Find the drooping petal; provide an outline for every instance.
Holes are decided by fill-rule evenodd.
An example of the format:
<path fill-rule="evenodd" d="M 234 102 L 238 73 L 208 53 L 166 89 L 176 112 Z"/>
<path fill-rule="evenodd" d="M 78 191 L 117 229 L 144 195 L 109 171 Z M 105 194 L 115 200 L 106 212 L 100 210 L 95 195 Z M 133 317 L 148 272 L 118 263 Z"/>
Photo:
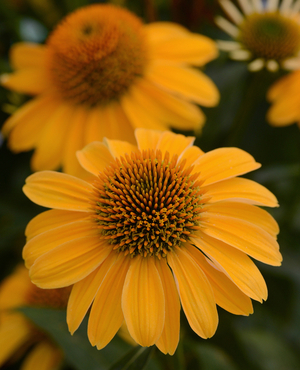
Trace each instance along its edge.
<path fill-rule="evenodd" d="M 133 258 L 125 280 L 122 298 L 122 309 L 127 326 L 131 336 L 137 343 L 143 346 L 152 346 L 161 336 L 165 321 L 165 299 L 163 287 L 159 274 L 155 265 L 154 258 L 137 256 Z"/>
<path fill-rule="evenodd" d="M 232 178 L 221 182 L 216 183 L 206 186 L 205 187 L 203 183 L 203 189 L 207 190 L 207 194 L 210 198 L 209 202 L 212 203 L 222 200 L 229 200 L 234 201 L 238 200 L 240 202 L 256 205 L 266 206 L 273 207 L 277 207 L 278 203 L 276 197 L 268 189 L 261 185 L 251 180 L 242 178 Z"/>
<path fill-rule="evenodd" d="M 286 94 L 288 95 L 279 99 L 273 103 L 269 110 L 267 114 L 267 121 L 274 126 L 286 126 L 291 124 L 299 120 L 300 116 L 299 99 L 299 95 Z"/>
<path fill-rule="evenodd" d="M 249 154 L 241 149 L 235 148 L 219 148 L 206 153 L 199 158 L 195 163 L 194 172 L 198 172 L 201 173 L 201 179 L 204 180 L 204 186 L 237 176 L 241 175 L 254 170 L 260 167 L 261 165 L 255 162 L 254 158 Z"/>
<path fill-rule="evenodd" d="M 32 219 L 30 221 L 27 225 L 25 230 L 25 234 L 28 241 L 35 236 L 51 229 L 71 223 L 77 221 L 85 219 L 88 215 L 84 213 L 80 212 L 59 210 L 53 209 L 54 210 L 49 210 L 41 213 L 36 216 Z"/>
<path fill-rule="evenodd" d="M 59 367 L 63 360 L 63 352 L 58 348 L 46 341 L 41 341 L 34 347 L 24 360 L 22 364 L 22 370 L 30 370 L 34 369 L 45 370 L 53 370 Z"/>
<path fill-rule="evenodd" d="M 125 279 L 130 265 L 130 257 L 119 256 L 119 257 L 107 272 L 96 295 L 89 317 L 88 332 L 89 339 L 92 345 L 96 345 L 98 349 L 101 349 L 107 345 L 118 331 L 124 319 L 121 304 L 122 293 Z"/>
<path fill-rule="evenodd" d="M 224 273 L 220 271 L 196 248 L 188 244 L 187 243 L 186 247 L 190 254 L 206 275 L 212 287 L 217 304 L 224 309 L 234 314 L 239 315 L 248 315 L 254 311 L 252 306 L 251 299 L 242 292 Z"/>
<path fill-rule="evenodd" d="M 182 248 L 178 248 L 173 252 L 169 252 L 167 256 L 168 262 L 172 269 L 178 283 L 180 299 L 184 312 L 191 327 L 197 334 L 203 338 L 208 338 L 214 335 L 218 324 L 218 316 L 216 308 L 215 300 L 212 289 L 206 276 L 190 255 Z"/>
<path fill-rule="evenodd" d="M 240 250 L 254 258 L 267 264 L 273 265 L 277 266 L 281 264 L 282 257 L 279 251 L 279 247 L 274 237 L 262 229 L 248 222 L 231 217 L 222 218 L 216 215 L 210 214 L 209 217 L 201 222 L 203 228 L 203 232 L 208 235 L 224 242 Z"/>
<path fill-rule="evenodd" d="M 61 104 L 51 116 L 44 124 L 45 126 L 37 144 L 36 148 L 31 160 L 31 166 L 34 171 L 47 170 L 53 170 L 58 168 L 61 164 L 63 155 L 63 151 L 71 124 L 74 124 L 70 120 L 73 110 L 68 104 Z"/>
<path fill-rule="evenodd" d="M 160 119 L 157 118 L 153 113 L 148 111 L 140 105 L 138 103 L 130 92 L 123 96 L 120 102 L 123 109 L 126 115 L 130 121 L 134 129 L 142 127 L 143 128 L 158 130 L 163 131 L 168 128 L 167 124 Z"/>
<path fill-rule="evenodd" d="M 11 315 L 1 322 L 0 331 L 0 344 L 1 348 L 0 355 L 0 366 L 2 366 L 14 353 L 17 350 L 29 340 L 31 333 L 30 328 L 24 317 L 18 314 Z"/>
<path fill-rule="evenodd" d="M 49 88 L 49 84 L 44 70 L 43 69 L 29 68 L 21 69 L 9 74 L 1 75 L 1 80 L 0 78 L 1 85 L 8 89 L 16 91 L 22 93 L 30 95 L 34 95 L 39 94 L 45 91 Z"/>
<path fill-rule="evenodd" d="M 244 220 L 253 224 L 263 229 L 269 233 L 275 238 L 279 232 L 279 228 L 277 223 L 271 215 L 266 211 L 262 209 L 252 205 L 236 202 L 221 201 L 214 203 L 208 204 L 202 209 L 206 211 L 205 215 L 214 214 L 225 217 L 233 217 Z"/>
<path fill-rule="evenodd" d="M 81 323 L 97 293 L 100 286 L 107 272 L 111 267 L 114 263 L 117 257 L 117 253 L 110 253 L 108 256 L 100 266 L 86 277 L 80 281 L 74 284 L 69 298 L 67 310 L 67 320 L 69 331 L 73 334 L 77 329 Z"/>
<path fill-rule="evenodd" d="M 13 69 L 34 68 L 41 68 L 45 65 L 46 51 L 46 46 L 34 43 L 19 42 L 12 45 L 10 51 L 10 62 L 13 68 Z"/>
<path fill-rule="evenodd" d="M 67 210 L 89 212 L 89 198 L 93 189 L 90 184 L 78 178 L 66 174 L 49 171 L 40 171 L 42 172 L 35 173 L 27 178 L 23 190 L 27 197 L 34 202 L 45 207 Z"/>
<path fill-rule="evenodd" d="M 99 239 L 99 236 L 86 236 L 65 243 L 52 250 L 38 258 L 30 269 L 30 275 L 32 282 L 42 289 L 53 289 L 72 285 L 84 278 L 96 269 L 105 259 L 111 251 L 111 247 L 107 245 Z"/>
<path fill-rule="evenodd" d="M 158 142 L 162 133 L 161 131 L 142 129 L 144 128 L 139 128 L 135 130 L 135 135 L 138 147 L 139 150 L 156 149 L 157 147 Z"/>
<path fill-rule="evenodd" d="M 168 354 L 173 355 L 177 347 L 179 339 L 180 325 L 180 303 L 178 294 L 175 283 L 174 278 L 171 271 L 166 262 L 165 258 L 160 260 L 156 260 L 156 266 L 160 276 L 163 286 L 165 298 L 165 322 L 163 330 L 161 336 L 156 343 L 156 346 L 165 354 L 170 353 Z"/>
<path fill-rule="evenodd" d="M 101 142 L 95 141 L 85 146 L 82 150 L 76 152 L 76 154 L 79 162 L 84 169 L 89 172 L 96 176 L 98 176 L 100 172 L 102 172 L 107 165 L 114 159 L 109 150 L 105 144 Z"/>
<path fill-rule="evenodd" d="M 44 128 L 43 122 L 48 120 L 59 105 L 59 103 L 53 96 L 44 94 L 26 103 L 11 116 L 5 123 L 2 128 L 3 135 L 6 136 L 10 133 L 8 140 L 8 144 L 11 150 L 15 152 L 32 149 L 37 143 Z"/>
<path fill-rule="evenodd" d="M 177 154 L 178 156 L 187 148 L 192 146 L 195 139 L 194 137 L 187 137 L 183 135 L 177 134 L 175 134 L 169 131 L 165 131 L 160 137 L 159 141 L 157 145 L 157 149 L 161 150 L 163 157 L 166 152 L 169 152 L 170 156 L 170 159 L 173 155 Z"/>
<path fill-rule="evenodd" d="M 84 130 L 88 115 L 88 110 L 83 106 L 77 105 L 79 106 L 74 107 L 73 113 L 71 118 L 72 122 L 72 130 L 69 131 L 68 135 L 68 139 L 65 144 L 62 163 L 64 172 L 76 176 L 81 177 L 83 170 L 78 161 L 76 155 L 77 150 L 81 150 L 84 146 Z"/>
<path fill-rule="evenodd" d="M 143 107 L 145 111 L 151 112 L 152 115 L 169 126 L 184 130 L 195 129 L 199 130 L 204 122 L 205 118 L 201 110 L 193 104 L 175 96 L 173 91 L 167 92 L 152 82 L 145 75 L 145 78 L 139 81 L 136 85 L 131 88 L 131 95 L 134 99 L 137 105 Z"/>
<path fill-rule="evenodd" d="M 210 237 L 201 231 L 194 233 L 198 236 L 191 238 L 192 242 L 212 260 L 216 266 L 228 276 L 239 288 L 242 291 L 251 298 L 260 301 L 267 299 L 267 286 L 260 272 L 254 263 L 246 254 L 235 248 L 219 240 Z"/>
<path fill-rule="evenodd" d="M 134 137 L 134 133 L 132 125 L 125 114 L 119 102 L 113 101 L 106 106 L 102 107 L 103 106 L 92 108 L 88 116 L 87 123 L 85 131 L 85 143 L 87 144 L 94 141 L 102 141 L 104 138 L 127 141 L 131 143 L 135 143 Z"/>
<path fill-rule="evenodd" d="M 36 236 L 28 241 L 23 249 L 23 258 L 25 261 L 26 267 L 29 268 L 33 265 L 37 258 L 59 246 L 69 241 L 88 236 L 99 236 L 99 231 L 93 224 L 91 220 L 80 220 L 74 222 L 63 225 L 47 231 Z"/>
<path fill-rule="evenodd" d="M 167 64 L 161 63 L 153 63 L 146 76 L 153 82 L 171 92 L 175 93 L 181 97 L 204 106 L 215 106 L 219 101 L 219 92 L 216 86 L 210 78 L 200 71 L 197 71 L 191 68 Z"/>

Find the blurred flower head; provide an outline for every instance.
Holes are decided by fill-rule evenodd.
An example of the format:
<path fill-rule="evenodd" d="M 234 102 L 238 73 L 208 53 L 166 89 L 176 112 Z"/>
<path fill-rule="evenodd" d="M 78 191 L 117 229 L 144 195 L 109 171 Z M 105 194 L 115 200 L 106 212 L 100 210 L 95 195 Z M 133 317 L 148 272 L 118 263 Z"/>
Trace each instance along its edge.
<path fill-rule="evenodd" d="M 194 138 L 168 132 L 136 129 L 137 145 L 115 140 L 91 143 L 78 153 L 79 163 L 94 176 L 93 184 L 63 173 L 44 171 L 29 176 L 23 189 L 26 195 L 34 202 L 45 207 L 54 208 L 35 217 L 26 228 L 27 241 L 23 255 L 33 283 L 42 288 L 50 289 L 74 285 L 68 302 L 67 319 L 70 332 L 76 331 L 91 305 L 88 329 L 90 343 L 100 349 L 107 345 L 125 321 L 131 337 L 142 346 L 156 345 L 163 353 L 174 354 L 179 340 L 180 302 L 191 328 L 204 339 L 214 335 L 218 322 L 216 304 L 234 314 L 247 315 L 253 312 L 251 298 L 260 301 L 267 299 L 267 289 L 263 278 L 251 258 L 272 265 L 281 265 L 281 256 L 276 239 L 278 225 L 268 213 L 256 206 L 277 207 L 277 199 L 266 188 L 250 180 L 236 177 L 261 167 L 247 152 L 236 148 L 221 148 L 205 153 L 193 144 Z"/>
<path fill-rule="evenodd" d="M 235 41 L 218 41 L 219 48 L 224 51 L 228 51 L 231 58 L 237 60 L 247 60 L 249 63 L 248 68 L 252 71 L 257 71 L 264 68 L 274 72 L 280 68 L 287 69 L 296 69 L 300 67 L 300 24 L 299 1 L 294 2 L 289 0 L 283 0 L 279 6 L 279 0 L 238 0 L 242 13 L 230 0 L 220 0 L 220 4 L 233 23 L 220 16 L 216 17 L 216 24 L 232 37 Z"/>
<path fill-rule="evenodd" d="M 62 361 L 62 352 L 57 345 L 55 345 L 49 337 L 30 322 L 22 313 L 15 309 L 27 306 L 33 307 L 56 308 L 61 308 L 66 307 L 67 302 L 70 291 L 70 288 L 47 290 L 40 289 L 31 282 L 26 267 L 19 265 L 14 272 L 3 281 L 0 287 L 0 342 L 1 346 L 0 355 L 0 366 L 9 361 L 17 360 L 24 355 L 24 353 L 29 352 L 24 359 L 22 366 L 23 370 L 41 369 L 48 370 L 56 370 Z"/>
<path fill-rule="evenodd" d="M 300 71 L 294 71 L 275 82 L 270 88 L 267 95 L 267 99 L 272 103 L 272 105 L 267 114 L 267 119 L 271 125 L 276 126 L 285 126 L 290 125 L 296 122 L 300 129 L 300 88 L 299 90 L 300 82 Z"/>
<path fill-rule="evenodd" d="M 9 148 L 16 152 L 35 149 L 31 164 L 33 170 L 55 169 L 61 166 L 65 172 L 75 174 L 80 171 L 75 152 L 91 141 L 100 140 L 104 137 L 124 140 L 134 142 L 134 128 L 141 127 L 163 130 L 173 127 L 178 129 L 199 130 L 205 121 L 204 115 L 198 105 L 213 106 L 218 103 L 219 93 L 213 82 L 203 73 L 193 67 L 201 67 L 218 55 L 215 42 L 204 36 L 192 33 L 177 24 L 160 22 L 144 25 L 138 17 L 123 8 L 111 5 L 95 4 L 77 10 L 62 20 L 47 39 L 46 45 L 20 43 L 13 46 L 11 50 L 11 63 L 15 72 L 1 76 L 2 85 L 12 90 L 37 96 L 22 106 L 6 122 L 1 132 L 8 137 Z"/>

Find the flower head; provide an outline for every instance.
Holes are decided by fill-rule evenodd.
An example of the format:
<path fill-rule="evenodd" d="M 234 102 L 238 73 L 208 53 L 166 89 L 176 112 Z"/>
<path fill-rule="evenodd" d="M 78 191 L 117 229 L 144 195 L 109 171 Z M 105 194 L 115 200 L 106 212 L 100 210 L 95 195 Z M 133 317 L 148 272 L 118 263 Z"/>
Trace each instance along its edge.
<path fill-rule="evenodd" d="M 280 67 L 286 69 L 294 69 L 300 67 L 300 18 L 298 2 L 283 0 L 279 8 L 277 0 L 267 0 L 265 4 L 263 0 L 238 0 L 239 4 L 244 14 L 242 14 L 230 0 L 220 0 L 220 3 L 224 10 L 235 24 L 231 23 L 224 18 L 220 16 L 216 18 L 216 23 L 235 40 L 233 41 L 218 41 L 220 49 L 227 51 L 232 59 L 249 61 L 249 69 L 252 71 L 257 71 L 265 67 L 270 71 L 276 71 Z"/>
<path fill-rule="evenodd" d="M 267 114 L 267 119 L 271 125 L 276 126 L 286 126 L 296 122 L 300 129 L 300 111 L 299 107 L 300 101 L 300 93 L 299 89 L 300 83 L 300 71 L 295 71 L 283 77 L 274 83 L 269 90 L 267 96 L 268 100 L 272 103 L 272 105 Z"/>
<path fill-rule="evenodd" d="M 26 306 L 34 307 L 55 308 L 61 308 L 66 307 L 67 302 L 70 292 L 70 288 L 47 290 L 40 289 L 31 282 L 29 278 L 28 271 L 25 267 L 20 265 L 16 268 L 14 272 L 3 281 L 0 287 L 0 341 L 1 345 L 0 358 L 0 366 L 13 357 L 18 357 L 20 351 L 23 355 L 24 349 L 29 350 L 30 346 L 34 346 L 24 360 L 22 369 L 35 369 L 40 368 L 41 361 L 43 361 L 45 369 L 55 370 L 62 361 L 62 352 L 45 333 L 41 331 L 35 326 L 21 313 L 14 309 Z"/>
<path fill-rule="evenodd" d="M 213 82 L 203 73 L 192 67 L 200 67 L 217 56 L 217 49 L 215 43 L 207 37 L 195 34 L 176 24 L 165 22 L 160 22 L 144 25 L 138 17 L 123 8 L 105 4 L 94 4 L 80 9 L 69 15 L 57 26 L 49 36 L 45 45 L 20 43 L 13 46 L 11 52 L 11 62 L 15 72 L 1 76 L 2 85 L 10 89 L 37 96 L 14 113 L 7 121 L 2 130 L 4 136 L 9 136 L 8 143 L 11 149 L 16 152 L 35 149 L 31 164 L 33 170 L 54 169 L 62 166 L 65 173 L 78 174 L 80 168 L 76 159 L 75 152 L 91 141 L 100 140 L 104 137 L 134 142 L 134 128 L 141 127 L 163 130 L 173 127 L 179 129 L 200 129 L 205 119 L 201 109 L 195 105 L 212 106 L 218 104 L 219 94 Z"/>
<path fill-rule="evenodd" d="M 214 334 L 218 321 L 216 304 L 235 314 L 247 315 L 252 312 L 251 298 L 260 301 L 267 299 L 267 289 L 263 278 L 250 257 L 271 265 L 280 265 L 281 257 L 276 239 L 278 227 L 274 219 L 257 205 L 277 207 L 276 197 L 264 187 L 250 180 L 236 177 L 260 167 L 248 153 L 236 148 L 222 148 L 205 153 L 193 145 L 194 138 L 166 132 L 136 129 L 137 146 L 126 142 L 110 140 L 92 143 L 77 153 L 80 164 L 95 177 L 92 184 L 67 174 L 45 171 L 34 174 L 27 178 L 24 192 L 35 203 L 52 208 L 34 218 L 26 229 L 27 243 L 22 252 L 33 283 L 42 288 L 51 289 L 74 284 L 68 304 L 67 319 L 71 334 L 77 329 L 91 305 L 88 329 L 89 341 L 100 349 L 110 341 L 125 321 L 131 337 L 142 346 L 156 345 L 162 352 L 173 354 L 178 344 L 180 302 L 191 327 L 200 337 L 207 338 Z"/>

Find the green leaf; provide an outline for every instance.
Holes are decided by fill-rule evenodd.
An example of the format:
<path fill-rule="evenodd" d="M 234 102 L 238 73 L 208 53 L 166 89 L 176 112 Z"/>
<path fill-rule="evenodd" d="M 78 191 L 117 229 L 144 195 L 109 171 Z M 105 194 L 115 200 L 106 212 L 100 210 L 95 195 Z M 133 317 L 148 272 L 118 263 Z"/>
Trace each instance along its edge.
<path fill-rule="evenodd" d="M 130 351 L 123 357 L 112 366 L 108 369 L 111 370 L 140 370 L 144 369 L 147 364 L 154 349 L 154 347 L 142 347 L 136 346 L 138 347 L 135 347 Z"/>
<path fill-rule="evenodd" d="M 19 310 L 25 315 L 35 324 L 49 334 L 53 339 L 63 350 L 65 355 L 65 359 L 68 364 L 79 370 L 105 370 L 119 357 L 124 355 L 124 354 L 131 346 L 121 340 L 120 338 L 116 337 L 107 347 L 102 350 L 98 350 L 89 343 L 87 336 L 87 319 L 85 319 L 83 323 L 73 336 L 69 333 L 66 322 L 66 312 L 61 310 L 45 309 L 28 307 L 24 307 Z"/>

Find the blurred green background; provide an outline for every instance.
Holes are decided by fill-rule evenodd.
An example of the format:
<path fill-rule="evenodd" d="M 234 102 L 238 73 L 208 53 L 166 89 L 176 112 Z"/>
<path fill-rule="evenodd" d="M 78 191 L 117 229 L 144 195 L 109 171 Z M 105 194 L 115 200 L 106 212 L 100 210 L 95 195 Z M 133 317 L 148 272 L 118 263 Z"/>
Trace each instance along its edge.
<path fill-rule="evenodd" d="M 271 190 L 279 200 L 280 208 L 270 211 L 280 225 L 279 242 L 283 256 L 282 267 L 271 267 L 257 263 L 266 280 L 269 291 L 269 299 L 263 304 L 254 301 L 254 314 L 249 317 L 238 317 L 219 309 L 220 322 L 215 336 L 208 340 L 201 339 L 190 329 L 183 315 L 181 321 L 181 341 L 174 356 L 165 356 L 155 348 L 146 349 L 134 348 L 116 337 L 108 347 L 101 351 L 91 347 L 86 337 L 86 323 L 72 338 L 68 333 L 65 321 L 65 312 L 37 309 L 27 309 L 23 312 L 38 325 L 48 332 L 65 352 L 65 369 L 92 370 L 142 369 L 215 370 L 300 370 L 300 132 L 296 124 L 281 128 L 271 127 L 266 121 L 265 116 L 269 105 L 265 97 L 270 84 L 279 78 L 282 72 L 272 74 L 266 71 L 248 73 L 246 64 L 229 60 L 224 52 L 218 58 L 207 65 L 205 71 L 217 85 L 221 94 L 221 101 L 217 107 L 204 109 L 207 119 L 202 134 L 197 137 L 196 144 L 206 151 L 222 146 L 235 146 L 248 151 L 263 167 L 248 176 Z M 22 249 L 25 243 L 24 230 L 28 222 L 43 210 L 29 201 L 21 191 L 25 179 L 31 172 L 29 166 L 30 153 L 12 154 L 8 149 L 4 140 L 0 138 L 0 245 L 1 279 L 8 275 L 21 259 Z M 8 53 L 11 44 L 20 41 L 43 42 L 55 24 L 67 13 L 92 2 L 87 0 L 0 0 L 0 73 L 10 72 Z M 194 32 L 198 32 L 216 39 L 227 39 L 226 35 L 214 25 L 213 18 L 222 11 L 215 0 L 116 0 L 110 2 L 129 8 L 147 22 L 164 20 L 179 22 Z M 1 125 L 13 110 L 29 98 L 8 91 L 0 86 L 0 115 Z M 22 360 L 14 364 L 6 365 L 7 369 L 19 369 Z"/>

